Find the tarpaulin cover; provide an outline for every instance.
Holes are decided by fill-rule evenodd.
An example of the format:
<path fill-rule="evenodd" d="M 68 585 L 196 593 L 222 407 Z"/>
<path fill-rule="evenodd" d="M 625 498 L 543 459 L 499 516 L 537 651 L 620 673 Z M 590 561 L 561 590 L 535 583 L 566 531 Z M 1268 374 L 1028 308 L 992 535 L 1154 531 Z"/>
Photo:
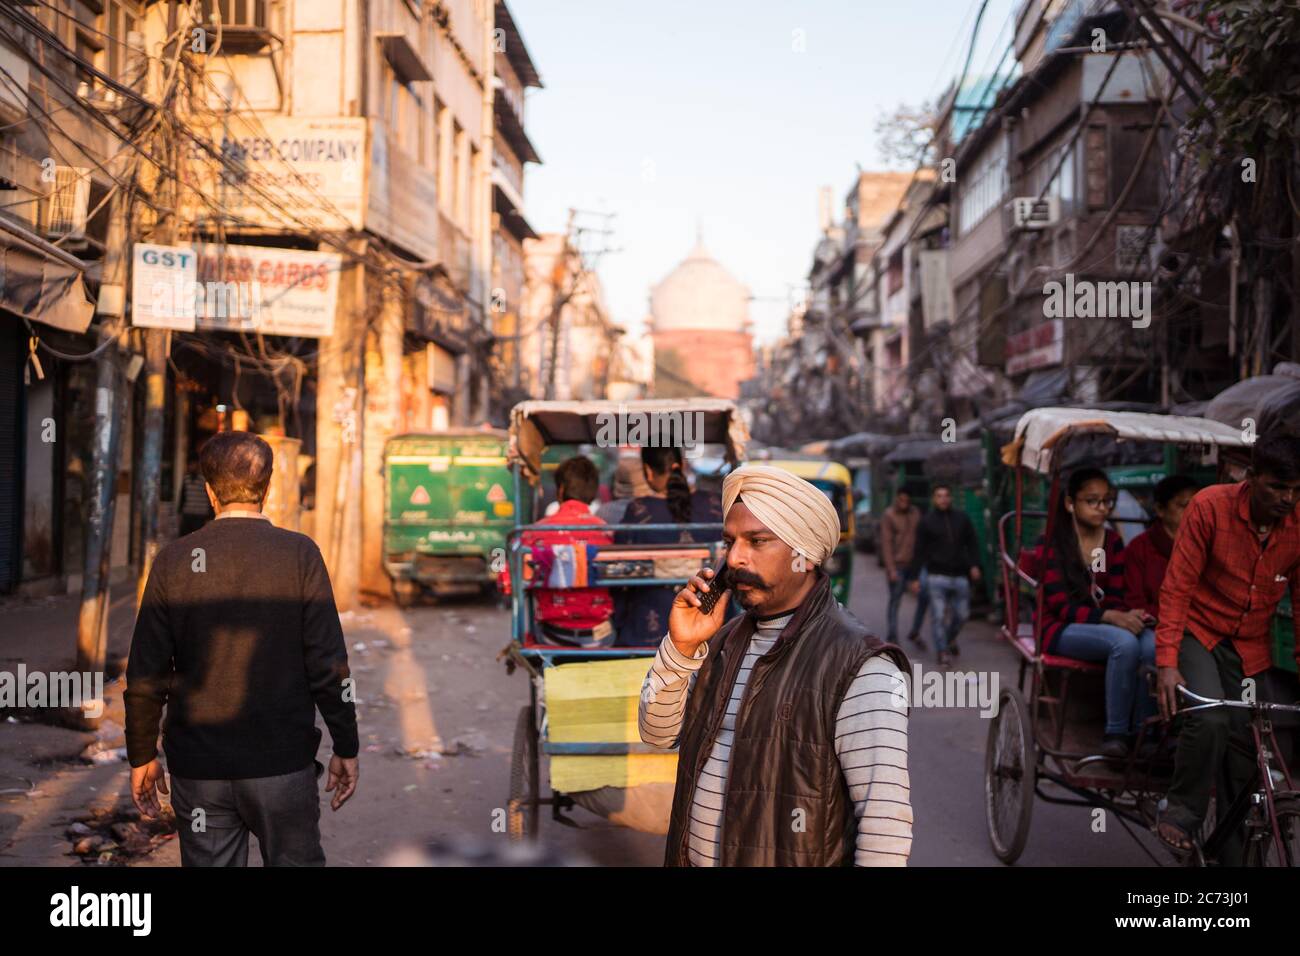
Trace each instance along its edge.
<path fill-rule="evenodd" d="M 1288 427 L 1292 430 L 1300 430 L 1300 368 L 1290 374 L 1279 374 L 1297 368 L 1291 363 L 1284 363 L 1275 368 L 1275 374 L 1253 377 L 1230 386 L 1208 403 L 1204 416 L 1240 429 L 1248 419 L 1253 421 L 1255 434 L 1266 434 L 1275 427 Z"/>
<path fill-rule="evenodd" d="M 74 257 L 21 228 L 0 218 L 0 308 L 32 321 L 74 333 L 84 333 L 93 318 L 94 304 L 87 296 L 83 277 L 84 265 Z"/>

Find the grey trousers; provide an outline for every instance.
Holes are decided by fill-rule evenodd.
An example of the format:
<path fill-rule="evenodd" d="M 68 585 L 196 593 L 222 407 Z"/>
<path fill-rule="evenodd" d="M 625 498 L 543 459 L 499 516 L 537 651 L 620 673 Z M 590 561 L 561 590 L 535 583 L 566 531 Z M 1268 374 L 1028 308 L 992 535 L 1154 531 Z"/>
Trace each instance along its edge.
<path fill-rule="evenodd" d="M 317 783 L 319 765 L 314 762 L 302 770 L 278 776 L 229 780 L 199 780 L 170 776 L 171 801 L 176 814 L 182 867 L 247 867 L 250 831 L 257 837 L 264 862 L 269 866 L 325 866 L 319 828 L 320 801 Z"/>

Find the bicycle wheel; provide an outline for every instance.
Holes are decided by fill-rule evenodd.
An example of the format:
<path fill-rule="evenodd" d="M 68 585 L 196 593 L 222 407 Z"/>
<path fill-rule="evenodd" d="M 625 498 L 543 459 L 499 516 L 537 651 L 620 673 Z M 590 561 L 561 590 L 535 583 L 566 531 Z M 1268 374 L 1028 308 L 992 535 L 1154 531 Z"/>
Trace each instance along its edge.
<path fill-rule="evenodd" d="M 538 815 L 540 796 L 538 765 L 539 761 L 538 736 L 533 710 L 530 705 L 521 708 L 517 720 L 512 752 L 509 798 L 507 808 L 508 832 L 510 840 L 536 839 L 538 834 Z"/>
<path fill-rule="evenodd" d="M 1037 763 L 1035 743 L 1026 703 L 1017 689 L 1002 690 L 997 715 L 990 725 L 986 750 L 985 783 L 986 817 L 990 841 L 995 854 L 1003 863 L 1012 864 L 1021 854 L 1027 840 L 1033 805 Z"/>
<path fill-rule="evenodd" d="M 1248 839 L 1245 856 L 1245 865 L 1255 867 L 1294 867 L 1300 865 L 1300 795 L 1288 795 L 1275 798 L 1274 805 L 1278 831 L 1282 844 L 1280 856 L 1273 831 L 1266 819 L 1258 826 L 1252 828 Z"/>

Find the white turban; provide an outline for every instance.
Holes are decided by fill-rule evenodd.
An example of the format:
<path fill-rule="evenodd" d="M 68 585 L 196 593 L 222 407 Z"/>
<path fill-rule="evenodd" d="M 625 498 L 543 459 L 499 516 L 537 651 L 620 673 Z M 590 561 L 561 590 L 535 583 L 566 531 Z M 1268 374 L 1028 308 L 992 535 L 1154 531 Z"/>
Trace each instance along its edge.
<path fill-rule="evenodd" d="M 795 551 L 803 554 L 811 564 L 821 565 L 833 552 L 838 544 L 841 532 L 838 514 L 828 496 L 811 483 L 777 467 L 765 465 L 746 464 L 729 473 L 724 480 L 722 499 L 724 518 L 739 496 L 758 520 Z"/>

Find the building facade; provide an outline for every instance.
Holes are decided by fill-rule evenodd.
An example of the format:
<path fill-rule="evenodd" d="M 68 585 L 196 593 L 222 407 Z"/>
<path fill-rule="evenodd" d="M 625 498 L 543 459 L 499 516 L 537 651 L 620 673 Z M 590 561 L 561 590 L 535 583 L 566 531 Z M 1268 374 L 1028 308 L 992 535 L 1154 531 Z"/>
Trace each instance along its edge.
<path fill-rule="evenodd" d="M 0 8 L 0 183 L 15 199 L 0 214 L 9 289 L 20 289 L 23 270 L 46 275 L 47 295 L 1 301 L 0 388 L 9 392 L 0 426 L 0 459 L 13 458 L 15 478 L 0 478 L 0 591 L 45 579 L 54 590 L 76 589 L 89 535 L 106 528 L 113 568 L 138 567 L 157 534 L 143 516 L 160 512 L 162 537 L 174 533 L 176 500 L 187 462 L 207 435 L 231 427 L 262 433 L 277 449 L 277 520 L 314 535 L 328 561 L 342 608 L 362 591 L 388 592 L 380 556 L 383 445 L 396 432 L 487 422 L 495 389 L 494 350 L 512 337 L 523 292 L 523 165 L 538 160 L 524 130 L 523 92 L 541 84 L 506 5 L 488 0 L 264 0 L 190 5 L 166 2 L 51 0 Z M 198 263 L 188 280 L 209 293 L 190 314 L 150 299 L 142 275 L 158 279 L 162 251 L 186 251 L 167 260 Z M 113 515 L 86 503 L 111 497 L 97 482 L 99 429 L 112 434 L 115 463 L 100 485 L 113 488 Z M 105 353 L 121 408 L 97 409 L 95 395 Z M 40 373 L 29 359 L 34 338 L 44 359 Z M 39 440 L 48 420 L 60 441 Z M 156 508 L 145 488 L 161 485 Z"/>
<path fill-rule="evenodd" d="M 685 259 L 651 289 L 648 326 L 653 345 L 654 365 L 653 395 L 663 398 L 709 395 L 733 399 L 739 396 L 741 383 L 754 375 L 753 337 L 749 313 L 750 291 L 706 250 L 701 239 Z"/>

